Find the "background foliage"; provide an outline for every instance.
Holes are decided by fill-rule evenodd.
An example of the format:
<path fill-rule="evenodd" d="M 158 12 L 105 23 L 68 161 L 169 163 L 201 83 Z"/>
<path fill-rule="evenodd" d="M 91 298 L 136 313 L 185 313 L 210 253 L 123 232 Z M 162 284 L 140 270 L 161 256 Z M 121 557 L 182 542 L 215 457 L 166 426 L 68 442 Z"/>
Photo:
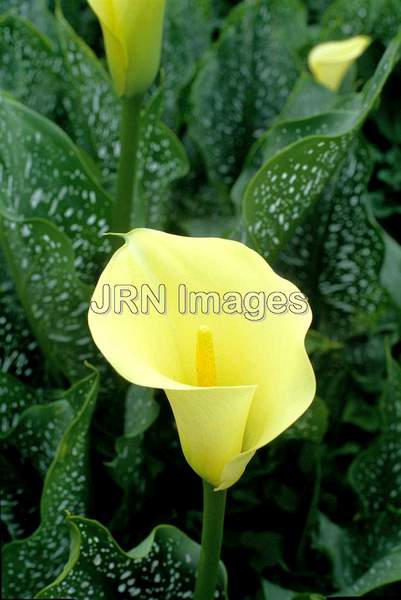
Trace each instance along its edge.
<path fill-rule="evenodd" d="M 168 0 L 162 71 L 142 113 L 139 193 L 145 198 L 150 226 L 190 235 L 218 235 L 243 240 L 261 251 L 279 272 L 297 282 L 309 296 L 315 313 L 308 344 L 318 379 L 318 397 L 304 417 L 257 456 L 230 494 L 223 558 L 230 576 L 228 587 L 230 599 L 278 600 L 333 595 L 401 595 L 401 118 L 399 113 L 401 4 L 393 0 Z M 2 485 L 3 595 L 8 598 L 190 598 L 199 549 L 200 491 L 196 476 L 184 466 L 170 412 L 163 395 L 124 384 L 106 365 L 92 344 L 86 324 L 87 300 L 112 248 L 107 238 L 118 157 L 119 105 L 106 72 L 99 26 L 84 1 L 0 0 L 0 432 Z M 372 35 L 374 42 L 336 95 L 316 86 L 306 69 L 306 54 L 315 43 L 360 33 Z M 222 598 L 227 579 L 222 566 L 219 593 Z"/>

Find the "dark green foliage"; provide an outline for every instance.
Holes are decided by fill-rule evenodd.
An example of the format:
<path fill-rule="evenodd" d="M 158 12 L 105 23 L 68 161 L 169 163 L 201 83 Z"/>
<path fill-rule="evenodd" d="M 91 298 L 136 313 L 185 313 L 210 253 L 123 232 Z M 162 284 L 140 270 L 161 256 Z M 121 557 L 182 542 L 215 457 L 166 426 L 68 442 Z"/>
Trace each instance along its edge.
<path fill-rule="evenodd" d="M 231 600 L 317 600 L 330 595 L 401 597 L 401 131 L 400 94 L 401 2 L 391 0 L 168 0 L 162 68 L 142 111 L 138 190 L 145 202 L 150 226 L 178 233 L 232 237 L 256 247 L 279 273 L 293 280 L 308 294 L 315 318 L 306 343 L 317 375 L 318 397 L 303 417 L 253 459 L 239 483 L 230 489 L 223 556 L 229 577 L 221 564 L 218 597 L 224 599 L 226 583 Z M 100 28 L 85 0 L 0 0 L 0 448 L 3 593 L 4 598 L 155 598 L 176 600 L 191 597 L 199 554 L 201 485 L 184 462 L 165 395 L 126 384 L 103 362 L 91 339 L 85 318 L 91 292 L 112 251 L 109 230 L 119 152 L 119 104 L 105 66 Z M 316 42 L 362 33 L 372 35 L 374 42 L 337 95 L 317 85 L 307 71 L 306 53 Z"/>

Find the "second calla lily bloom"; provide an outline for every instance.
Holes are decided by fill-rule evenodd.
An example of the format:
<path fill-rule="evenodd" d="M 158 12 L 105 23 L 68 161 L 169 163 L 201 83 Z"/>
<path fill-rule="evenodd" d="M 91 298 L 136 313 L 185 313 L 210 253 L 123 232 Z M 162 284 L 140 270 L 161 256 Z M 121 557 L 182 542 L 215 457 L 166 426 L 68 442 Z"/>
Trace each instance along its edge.
<path fill-rule="evenodd" d="M 174 414 L 184 455 L 194 470 L 217 489 L 226 489 L 237 481 L 256 451 L 289 427 L 309 406 L 315 394 L 315 377 L 303 344 L 311 319 L 311 311 L 304 297 L 293 284 L 277 275 L 261 256 L 241 243 L 217 238 L 188 238 L 145 229 L 137 229 L 125 235 L 125 244 L 113 256 L 101 276 L 93 296 L 89 316 L 89 326 L 95 342 L 105 357 L 122 376 L 133 383 L 165 390 Z M 147 286 L 160 301 L 159 291 L 164 288 L 165 306 L 138 306 L 134 301 L 140 297 L 141 286 Z M 118 290 L 119 305 L 104 310 L 106 290 Z M 271 307 L 264 315 L 260 310 L 262 299 L 264 307 Z"/>
<path fill-rule="evenodd" d="M 313 48 L 310 53 L 308 59 L 309 66 L 316 80 L 324 86 L 333 91 L 337 91 L 341 85 L 348 71 L 352 65 L 365 51 L 371 42 L 371 40 L 368 36 L 360 35 L 344 40 L 321 43 Z"/>
<path fill-rule="evenodd" d="M 99 19 L 103 32 L 108 62 L 118 95 L 128 97 L 139 95 L 145 93 L 152 83 L 157 73 L 160 61 L 165 4 L 166 0 L 88 0 L 91 7 Z"/>

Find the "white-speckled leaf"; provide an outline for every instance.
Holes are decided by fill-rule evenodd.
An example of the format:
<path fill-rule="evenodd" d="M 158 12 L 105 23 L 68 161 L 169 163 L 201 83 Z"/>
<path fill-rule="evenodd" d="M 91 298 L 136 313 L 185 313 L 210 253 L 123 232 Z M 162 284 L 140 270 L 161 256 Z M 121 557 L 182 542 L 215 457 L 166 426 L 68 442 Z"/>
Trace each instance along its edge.
<path fill-rule="evenodd" d="M 364 574 L 349 586 L 339 592 L 338 595 L 342 597 L 347 596 L 355 596 L 360 597 L 380 587 L 393 583 L 401 581 L 401 545 L 397 548 L 390 552 L 384 557 L 375 562 Z"/>
<path fill-rule="evenodd" d="M 390 40 L 400 30 L 401 16 L 401 5 L 399 0 L 334 0 L 328 8 L 322 19 L 323 31 L 324 39 L 332 40 L 361 34 L 370 35 L 375 38 L 378 38 L 386 42 Z"/>
<path fill-rule="evenodd" d="M 74 256 L 69 239 L 51 223 L 40 219 L 17 221 L 3 217 L 0 223 L 0 232 L 6 251 L 6 258 L 12 272 L 18 295 L 39 345 L 48 362 L 49 369 L 56 374 L 62 371 L 72 382 L 85 373 L 85 361 L 96 361 L 97 353 L 92 342 L 87 325 L 87 313 L 90 290 L 79 281 L 74 265 Z"/>
<path fill-rule="evenodd" d="M 144 110 L 142 116 L 142 126 L 139 153 L 139 158 L 137 182 L 135 194 L 142 197 L 145 208 L 145 220 L 138 225 L 161 229 L 165 228 L 174 205 L 170 193 L 169 187 L 177 179 L 187 174 L 189 167 L 187 155 L 181 143 L 172 131 L 161 121 L 163 109 L 163 99 L 161 91 L 153 97 Z M 134 213 L 130 222 L 133 227 L 138 226 Z"/>
<path fill-rule="evenodd" d="M 46 405 L 38 405 L 28 408 L 22 415 L 18 424 L 9 434 L 6 439 L 7 444 L 15 446 L 20 454 L 23 462 L 29 462 L 36 471 L 44 478 L 53 459 L 58 445 L 61 439 L 63 434 L 74 417 L 74 411 L 67 399 L 58 399 Z"/>
<path fill-rule="evenodd" d="M 182 92 L 191 81 L 195 74 L 198 62 L 201 56 L 210 44 L 213 22 L 209 4 L 209 0 L 174 0 L 174 2 L 167 2 L 162 59 L 162 87 L 164 94 L 164 118 L 170 126 L 177 128 L 183 119 L 180 109 L 180 103 Z"/>
<path fill-rule="evenodd" d="M 356 458 L 351 467 L 350 474 L 350 480 L 358 495 L 366 513 L 376 513 L 392 507 L 399 508 L 401 504 L 401 368 L 391 357 L 388 351 L 388 377 L 380 404 L 383 422 L 382 433 L 365 451 Z"/>
<path fill-rule="evenodd" d="M 2 473 L 2 493 L 0 501 L 1 519 L 7 528 L 12 539 L 24 537 L 26 527 L 26 515 L 36 510 L 36 489 L 32 490 L 32 479 L 38 481 L 43 480 L 55 455 L 57 447 L 64 433 L 74 417 L 76 410 L 75 404 L 79 398 L 76 386 L 65 392 L 41 389 L 35 390 L 30 388 L 9 375 L 0 372 L 0 410 L 2 414 L 0 440 L 2 452 L 10 450 L 15 458 L 18 453 L 18 463 L 8 468 L 15 473 Z"/>
<path fill-rule="evenodd" d="M 298 0 L 244 0 L 228 17 L 220 39 L 207 55 L 195 81 L 192 92 L 192 109 L 190 133 L 200 148 L 211 180 L 218 185 L 230 186 L 238 174 L 251 143 L 270 126 L 281 110 L 299 74 L 295 50 L 297 44 L 302 45 L 305 34 L 305 10 Z"/>
<path fill-rule="evenodd" d="M 134 598 L 145 600 L 161 599 L 166 600 L 182 600 L 191 598 L 194 588 L 196 567 L 199 559 L 200 547 L 178 529 L 168 526 L 159 526 L 138 546 L 128 553 L 124 552 L 116 543 L 107 530 L 98 522 L 77 517 L 69 517 L 72 539 L 70 559 L 63 572 L 55 582 L 39 594 L 36 598 L 62 598 L 74 600 L 86 600 L 91 597 L 100 600 L 112 600 Z M 214 598 L 224 598 L 226 579 L 224 568 L 221 564 L 219 575 L 219 588 Z"/>
<path fill-rule="evenodd" d="M 68 531 L 65 525 L 65 511 L 68 510 L 78 514 L 85 513 L 88 490 L 87 486 L 88 468 L 88 432 L 96 400 L 98 381 L 97 373 L 94 373 L 74 386 L 70 404 L 74 412 L 74 418 L 65 432 L 58 447 L 56 455 L 47 474 L 41 500 L 41 525 L 30 538 L 12 542 L 6 545 L 3 551 L 3 592 L 6 597 L 15 598 L 31 598 L 58 576 L 67 559 L 69 546 Z"/>
<path fill-rule="evenodd" d="M 111 252 L 110 240 L 102 235 L 108 230 L 112 201 L 99 186 L 91 170 L 83 159 L 82 155 L 67 136 L 54 124 L 5 95 L 0 95 L 0 138 L 2 142 L 0 146 L 0 207 L 1 211 L 17 218 L 45 218 L 52 222 L 70 238 L 75 255 L 74 262 L 80 276 L 84 281 L 92 283 Z"/>
<path fill-rule="evenodd" d="M 401 33 L 391 43 L 384 54 L 373 77 L 366 85 L 357 102 L 349 110 L 333 112 L 304 119 L 280 123 L 271 129 L 252 152 L 251 163 L 247 165 L 248 178 L 255 166 L 264 165 L 249 182 L 244 194 L 244 215 L 253 239 L 263 254 L 273 260 L 292 238 L 298 225 L 303 222 L 313 205 L 318 201 L 331 178 L 347 155 L 349 147 L 377 100 L 384 85 L 398 60 L 401 44 Z"/>
<path fill-rule="evenodd" d="M 14 16 L 9 15 L 0 18 L 0 89 L 9 93 L 17 99 L 31 108 L 47 116 L 53 115 L 57 105 L 58 94 L 61 88 L 60 69 L 62 62 L 58 56 L 49 39 L 37 31 L 30 22 Z"/>
<path fill-rule="evenodd" d="M 120 154 L 119 129 L 120 103 L 114 91 L 109 77 L 93 53 L 75 33 L 60 14 L 58 14 L 58 32 L 63 53 L 65 78 L 64 103 L 69 119 L 68 129 L 77 144 L 88 152 L 99 165 L 103 181 L 109 190 L 114 190 L 118 159 Z M 142 111 L 141 133 L 136 194 L 142 195 L 147 208 L 148 226 L 161 227 L 165 222 L 170 210 L 168 188 L 173 181 L 187 173 L 188 161 L 184 150 L 176 135 L 161 122 L 162 108 L 161 100 L 157 95 Z"/>
<path fill-rule="evenodd" d="M 338 595 L 359 595 L 401 579 L 401 571 L 395 571 L 389 567 L 399 563 L 394 563 L 393 559 L 401 546 L 401 512 L 396 510 L 391 512 L 383 512 L 374 519 L 359 520 L 354 526 L 347 530 L 333 523 L 323 514 L 319 514 L 319 530 L 315 537 L 315 546 L 327 555 L 333 565 L 333 578 L 336 588 L 341 590 Z M 387 567 L 380 569 L 380 565 Z"/>
<path fill-rule="evenodd" d="M 0 0 L 0 14 L 9 13 L 22 17 L 33 22 L 36 27 L 42 32 L 48 35 L 52 35 L 54 32 L 54 25 L 52 16 L 50 12 L 47 0 Z"/>
<path fill-rule="evenodd" d="M 351 325 L 356 330 L 365 331 L 370 321 L 377 317 L 386 305 L 387 297 L 379 281 L 384 258 L 384 244 L 379 228 L 372 221 L 366 206 L 366 195 L 371 172 L 371 156 L 365 144 L 358 140 L 348 148 L 347 156 L 337 173 L 323 192 L 319 201 L 302 224 L 297 227 L 292 238 L 278 258 L 277 267 L 285 274 L 297 282 L 308 296 L 320 320 L 319 325 L 322 331 L 332 332 L 337 338 L 341 334 L 349 335 Z"/>
<path fill-rule="evenodd" d="M 41 389 L 34 389 L 27 386 L 11 375 L 4 371 L 0 370 L 0 439 L 7 435 L 19 422 L 21 416 L 25 409 L 44 402 L 44 391 Z"/>
<path fill-rule="evenodd" d="M 62 131 L 53 124 L 3 94 L 0 101 L 0 134 L 2 142 L 0 148 L 0 212 L 20 219 L 24 217 L 44 217 L 52 221 L 71 238 L 75 254 L 74 263 L 80 277 L 85 281 L 92 283 L 110 253 L 110 241 L 101 235 L 107 230 L 111 211 L 111 200 L 99 187 L 90 170 L 85 164 L 80 153 Z M 5 294 L 0 296 L 0 339 L 5 342 L 1 345 L 1 357 L 2 369 L 18 376 L 40 378 L 42 370 L 36 342 L 28 322 L 15 292 L 10 271 L 1 260 L 1 287 Z M 63 327 L 56 322 L 55 329 Z M 25 270 L 24 265 L 18 265 L 19 269 Z M 68 335 L 68 328 L 63 334 Z"/>
<path fill-rule="evenodd" d="M 350 474 L 351 482 L 359 495 L 363 506 L 367 512 L 375 512 L 391 507 L 401 507 L 401 441 L 399 433 L 388 433 L 381 436 L 369 446 L 369 448 L 357 457 L 352 466 Z"/>
<path fill-rule="evenodd" d="M 65 88 L 62 101 L 66 112 L 69 118 L 65 127 L 76 143 L 93 157 L 99 164 L 102 176 L 105 181 L 110 183 L 115 177 L 120 150 L 119 141 L 119 126 L 120 104 L 109 76 L 102 65 L 93 52 L 74 31 L 58 9 L 56 17 L 57 28 L 62 58 Z"/>
<path fill-rule="evenodd" d="M 6 264 L 5 257 L 0 244 L 0 370 L 25 380 L 32 385 L 41 385 L 43 372 L 42 356 L 36 340 L 30 327 L 24 310 L 20 302 Z"/>

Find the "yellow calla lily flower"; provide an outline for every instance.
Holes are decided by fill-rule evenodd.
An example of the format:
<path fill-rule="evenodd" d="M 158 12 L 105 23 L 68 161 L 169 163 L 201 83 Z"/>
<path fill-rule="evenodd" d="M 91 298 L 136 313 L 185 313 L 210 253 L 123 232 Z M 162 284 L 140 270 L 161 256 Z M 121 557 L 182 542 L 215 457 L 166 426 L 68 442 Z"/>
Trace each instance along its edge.
<path fill-rule="evenodd" d="M 303 343 L 311 318 L 311 311 L 305 298 L 293 284 L 277 275 L 261 256 L 241 243 L 217 238 L 188 238 L 146 229 L 136 229 L 125 235 L 125 244 L 113 256 L 101 276 L 93 296 L 89 313 L 89 325 L 95 343 L 112 366 L 127 380 L 142 386 L 164 389 L 173 410 L 184 455 L 195 472 L 219 490 L 228 488 L 238 480 L 256 451 L 276 437 L 294 422 L 309 406 L 315 394 L 315 377 Z"/>
<path fill-rule="evenodd" d="M 119 96 L 131 97 L 145 93 L 152 83 L 157 73 L 160 62 L 165 4 L 166 0 L 88 0 L 89 4 L 99 19 L 103 33 L 109 67 Z"/>
<path fill-rule="evenodd" d="M 371 37 L 360 35 L 345 40 L 322 43 L 313 48 L 309 54 L 308 61 L 309 67 L 316 80 L 324 86 L 333 91 L 337 91 L 351 66 L 364 52 L 371 42 Z"/>

